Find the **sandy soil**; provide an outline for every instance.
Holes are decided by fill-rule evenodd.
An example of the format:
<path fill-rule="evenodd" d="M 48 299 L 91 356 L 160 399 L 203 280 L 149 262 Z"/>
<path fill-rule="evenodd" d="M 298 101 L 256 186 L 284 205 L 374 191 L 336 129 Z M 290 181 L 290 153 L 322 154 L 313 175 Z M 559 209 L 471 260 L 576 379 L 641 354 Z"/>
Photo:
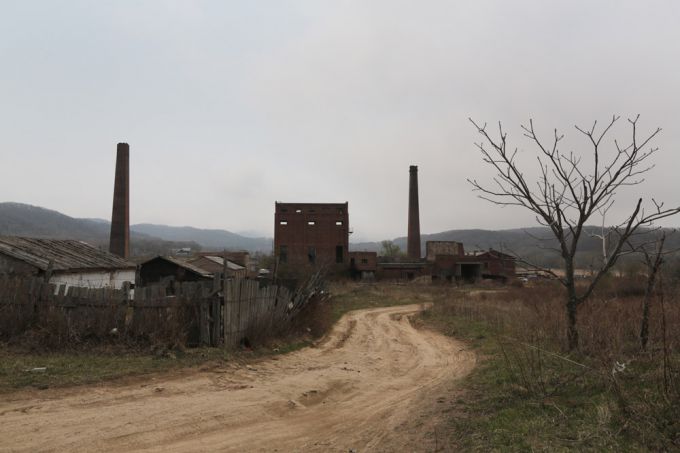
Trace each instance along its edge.
<path fill-rule="evenodd" d="M 432 451 L 443 447 L 436 430 L 443 401 L 455 386 L 456 380 L 469 372 L 475 364 L 474 354 L 457 342 L 428 330 L 413 328 L 407 317 L 423 307 L 412 305 L 352 312 L 344 316 L 327 338 L 316 346 L 249 365 L 232 365 L 170 375 L 159 375 L 141 380 L 70 389 L 20 393 L 0 401 L 0 451 L 161 451 L 166 453 L 184 451 L 351 451 Z"/>

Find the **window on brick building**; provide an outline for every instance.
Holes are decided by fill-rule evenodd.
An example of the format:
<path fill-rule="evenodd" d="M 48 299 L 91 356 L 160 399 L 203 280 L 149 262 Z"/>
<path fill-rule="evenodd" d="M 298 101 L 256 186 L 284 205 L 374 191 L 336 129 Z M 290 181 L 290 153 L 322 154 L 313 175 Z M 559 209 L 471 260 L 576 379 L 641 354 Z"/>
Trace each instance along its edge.
<path fill-rule="evenodd" d="M 315 247 L 309 247 L 308 250 L 308 259 L 310 264 L 314 264 L 316 261 L 316 251 Z"/>
<path fill-rule="evenodd" d="M 288 249 L 286 245 L 281 245 L 279 249 L 279 259 L 281 263 L 287 263 L 288 253 Z"/>
<path fill-rule="evenodd" d="M 343 246 L 339 245 L 337 246 L 336 247 L 336 263 L 343 263 L 344 261 L 344 253 Z"/>

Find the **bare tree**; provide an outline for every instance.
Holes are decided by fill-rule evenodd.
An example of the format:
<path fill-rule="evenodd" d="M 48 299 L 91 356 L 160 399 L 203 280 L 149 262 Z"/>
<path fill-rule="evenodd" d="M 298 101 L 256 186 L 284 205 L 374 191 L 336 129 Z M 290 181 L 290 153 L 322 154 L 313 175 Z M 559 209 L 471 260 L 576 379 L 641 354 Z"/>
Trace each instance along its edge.
<path fill-rule="evenodd" d="M 666 231 L 661 231 L 661 234 L 652 241 L 645 242 L 637 245 L 629 242 L 630 249 L 640 253 L 647 273 L 647 278 L 643 303 L 643 308 L 640 332 L 640 341 L 641 349 L 645 350 L 647 346 L 649 338 L 649 321 L 652 301 L 655 297 L 655 291 L 657 284 L 659 271 L 665 262 L 665 256 L 677 253 L 679 249 L 664 249 L 667 236 Z M 671 235 L 675 232 L 671 230 Z"/>
<path fill-rule="evenodd" d="M 639 116 L 629 122 L 631 130 L 630 143 L 624 146 L 614 139 L 613 156 L 607 159 L 603 152 L 603 141 L 619 118 L 615 116 L 602 130 L 596 132 L 597 122 L 590 129 L 576 128 L 587 140 L 588 154 L 592 153 L 592 162 L 590 166 L 572 152 L 560 151 L 560 141 L 565 137 L 556 131 L 548 145 L 538 137 L 531 119 L 528 126 L 522 126 L 523 133 L 537 148 L 537 156 L 540 172 L 536 180 L 531 181 L 520 168 L 516 159 L 518 148 L 508 150 L 507 135 L 499 122 L 498 137 L 491 137 L 485 125 L 481 126 L 470 120 L 484 140 L 477 145 L 485 162 L 497 171 L 491 186 L 482 185 L 475 180 L 468 180 L 483 199 L 498 205 L 523 207 L 534 213 L 539 224 L 548 227 L 557 241 L 558 247 L 554 249 L 563 259 L 564 271 L 563 277 L 544 268 L 561 282 L 566 292 L 565 304 L 568 321 L 567 332 L 569 350 L 578 348 L 577 308 L 586 301 L 602 278 L 625 252 L 624 246 L 633 235 L 638 234 L 641 226 L 647 226 L 660 219 L 680 213 L 680 207 L 669 209 L 653 200 L 654 208 L 651 213 L 645 213 L 640 197 L 626 218 L 620 223 L 611 228 L 614 237 L 610 239 L 606 257 L 585 288 L 577 288 L 575 280 L 575 259 L 578 245 L 587 223 L 595 213 L 604 212 L 611 207 L 618 189 L 639 184 L 644 180 L 644 174 L 653 167 L 648 161 L 659 149 L 647 147 L 662 129 L 657 129 L 642 138 L 638 137 L 637 125 Z"/>

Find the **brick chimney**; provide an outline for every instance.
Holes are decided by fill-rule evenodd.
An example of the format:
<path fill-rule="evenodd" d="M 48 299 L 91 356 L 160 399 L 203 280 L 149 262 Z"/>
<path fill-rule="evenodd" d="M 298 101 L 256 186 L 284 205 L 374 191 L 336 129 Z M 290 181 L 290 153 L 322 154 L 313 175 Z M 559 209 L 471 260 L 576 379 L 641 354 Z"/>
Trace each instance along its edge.
<path fill-rule="evenodd" d="M 420 260 L 421 256 L 421 244 L 420 235 L 419 212 L 418 185 L 418 167 L 413 165 L 410 168 L 409 193 L 408 231 L 407 248 L 407 254 L 410 259 L 415 260 Z"/>
<path fill-rule="evenodd" d="M 129 145 L 126 143 L 118 143 L 115 176 L 113 204 L 111 223 L 110 244 L 109 250 L 110 252 L 123 258 L 129 258 Z"/>

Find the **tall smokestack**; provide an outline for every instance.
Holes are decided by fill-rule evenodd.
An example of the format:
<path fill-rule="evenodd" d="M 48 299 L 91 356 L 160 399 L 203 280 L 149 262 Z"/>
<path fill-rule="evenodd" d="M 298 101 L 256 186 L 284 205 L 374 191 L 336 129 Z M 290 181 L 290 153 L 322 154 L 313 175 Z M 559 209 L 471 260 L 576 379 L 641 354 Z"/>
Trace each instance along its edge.
<path fill-rule="evenodd" d="M 109 252 L 124 258 L 129 258 L 129 145 L 126 143 L 118 143 L 115 176 L 113 204 L 111 224 L 110 241 Z"/>
<path fill-rule="evenodd" d="M 412 165 L 410 168 L 409 193 L 408 231 L 407 250 L 407 254 L 410 259 L 417 260 L 421 258 L 420 230 L 419 217 L 418 181 L 418 167 Z"/>

